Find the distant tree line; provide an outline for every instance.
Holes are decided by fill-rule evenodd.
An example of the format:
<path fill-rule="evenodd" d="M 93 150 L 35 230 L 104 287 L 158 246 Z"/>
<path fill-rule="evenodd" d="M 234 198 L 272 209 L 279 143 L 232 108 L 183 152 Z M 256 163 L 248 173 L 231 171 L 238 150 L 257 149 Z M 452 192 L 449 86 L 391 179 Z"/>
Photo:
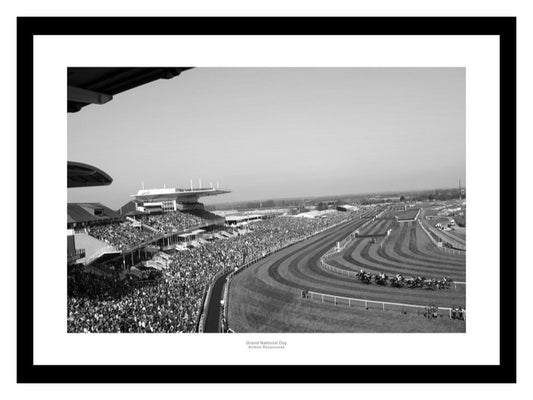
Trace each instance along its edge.
<path fill-rule="evenodd" d="M 453 189 L 441 189 L 421 191 L 396 193 L 390 193 L 382 197 L 373 197 L 367 196 L 359 199 L 359 203 L 363 205 L 376 204 L 390 202 L 390 198 L 398 198 L 398 202 L 430 201 L 439 201 L 450 200 L 459 198 L 459 190 L 455 188 Z M 463 189 L 461 197 L 464 199 L 466 198 L 466 191 Z"/>
<path fill-rule="evenodd" d="M 359 204 L 363 205 L 378 204 L 391 201 L 390 198 L 396 198 L 398 202 L 426 201 L 459 199 L 459 191 L 457 187 L 451 189 L 442 189 L 419 191 L 391 193 L 381 193 L 361 195 L 349 195 L 336 198 L 326 197 L 305 198 L 283 199 L 271 199 L 260 201 L 235 202 L 205 205 L 206 210 L 210 211 L 231 209 L 242 210 L 246 210 L 263 208 L 282 207 L 290 208 L 295 207 L 305 207 L 316 206 L 318 210 L 323 210 L 329 208 L 328 203 L 334 203 L 338 205 L 347 204 Z M 466 199 L 466 192 L 463 187 L 461 198 Z"/>

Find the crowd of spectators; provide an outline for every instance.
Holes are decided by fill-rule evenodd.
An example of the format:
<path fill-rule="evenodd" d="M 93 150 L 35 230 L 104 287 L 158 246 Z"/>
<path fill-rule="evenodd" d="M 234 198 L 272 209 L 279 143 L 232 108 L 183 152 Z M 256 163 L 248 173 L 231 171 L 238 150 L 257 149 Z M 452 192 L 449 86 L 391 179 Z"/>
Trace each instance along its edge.
<path fill-rule="evenodd" d="M 195 332 L 204 293 L 209 283 L 218 272 L 241 266 L 272 251 L 279 249 L 348 218 L 348 213 L 334 212 L 323 218 L 309 219 L 305 218 L 281 217 L 251 223 L 249 233 L 206 243 L 200 247 L 172 254 L 169 266 L 162 278 L 153 285 L 133 287 L 128 282 L 110 278 L 103 279 L 75 274 L 69 281 L 68 314 L 68 332 Z"/>
<path fill-rule="evenodd" d="M 161 233 L 170 233 L 174 230 L 183 231 L 199 225 L 205 221 L 204 219 L 188 213 L 183 213 L 178 211 L 176 212 L 172 212 L 156 215 L 152 215 L 142 218 L 141 222 L 148 225 Z"/>
<path fill-rule="evenodd" d="M 149 231 L 139 227 L 135 227 L 127 222 L 125 223 L 119 223 L 87 227 L 87 233 L 92 236 L 107 243 L 112 246 L 121 251 L 125 249 L 136 245 L 148 240 L 154 236 L 154 232 Z"/>
<path fill-rule="evenodd" d="M 86 232 L 90 235 L 105 242 L 121 251 L 129 247 L 133 247 L 151 239 L 158 235 L 171 233 L 174 230 L 181 232 L 201 224 L 206 221 L 202 218 L 186 213 L 179 212 L 179 211 L 161 214 L 145 216 L 139 218 L 140 226 L 134 226 L 131 221 L 88 227 Z M 148 229 L 142 227 L 147 224 Z"/>
<path fill-rule="evenodd" d="M 68 305 L 67 332 L 122 332 L 126 333 L 145 332 L 182 332 L 186 330 L 193 316 L 189 315 L 180 300 L 187 296 L 186 288 L 176 282 L 163 279 L 158 280 L 152 279 L 140 280 L 131 275 L 122 280 L 117 277 L 109 277 L 86 273 L 79 270 L 69 274 L 68 285 Z"/>

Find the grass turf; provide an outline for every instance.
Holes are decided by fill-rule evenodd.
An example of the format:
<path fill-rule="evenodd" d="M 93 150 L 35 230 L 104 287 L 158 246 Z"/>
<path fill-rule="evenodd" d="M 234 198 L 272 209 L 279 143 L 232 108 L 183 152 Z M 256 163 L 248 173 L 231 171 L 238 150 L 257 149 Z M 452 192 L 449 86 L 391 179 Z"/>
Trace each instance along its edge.
<path fill-rule="evenodd" d="M 229 326 L 237 332 L 465 332 L 465 322 L 447 318 L 427 319 L 420 315 L 408 313 L 404 314 L 399 311 L 381 311 L 350 308 L 301 299 L 298 292 L 303 288 L 350 297 L 365 298 L 379 297 L 376 300 L 403 302 L 413 304 L 437 304 L 441 306 L 455 305 L 455 301 L 464 297 L 464 290 L 446 299 L 452 292 L 446 291 L 427 292 L 419 289 L 399 289 L 360 284 L 324 271 L 318 265 L 319 256 L 333 246 L 336 240 L 356 228 L 353 223 L 334 229 L 307 243 L 292 247 L 264 260 L 235 276 L 231 284 L 228 308 L 229 314 Z M 408 250 L 412 237 L 404 232 L 401 245 Z M 425 257 L 432 252 L 426 249 L 418 257 Z M 384 222 L 376 220 L 376 229 L 382 228 Z M 439 262 L 444 255 L 439 254 L 432 262 Z"/>

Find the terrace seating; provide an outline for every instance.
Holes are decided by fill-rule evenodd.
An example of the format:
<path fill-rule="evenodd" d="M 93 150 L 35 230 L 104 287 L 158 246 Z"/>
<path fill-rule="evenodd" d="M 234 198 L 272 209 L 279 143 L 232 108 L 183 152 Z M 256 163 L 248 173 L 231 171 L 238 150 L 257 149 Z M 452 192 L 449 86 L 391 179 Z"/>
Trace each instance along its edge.
<path fill-rule="evenodd" d="M 87 228 L 88 234 L 113 246 L 119 250 L 123 250 L 129 247 L 131 247 L 148 240 L 154 235 L 153 232 L 147 232 L 139 228 L 134 227 L 126 222 L 122 224 L 111 224 L 99 226 L 94 226 Z"/>
<path fill-rule="evenodd" d="M 181 232 L 193 227 L 200 225 L 205 221 L 201 218 L 190 214 L 177 211 L 163 214 L 146 216 L 143 220 L 144 225 L 148 226 L 161 233 L 170 233 L 174 231 Z"/>

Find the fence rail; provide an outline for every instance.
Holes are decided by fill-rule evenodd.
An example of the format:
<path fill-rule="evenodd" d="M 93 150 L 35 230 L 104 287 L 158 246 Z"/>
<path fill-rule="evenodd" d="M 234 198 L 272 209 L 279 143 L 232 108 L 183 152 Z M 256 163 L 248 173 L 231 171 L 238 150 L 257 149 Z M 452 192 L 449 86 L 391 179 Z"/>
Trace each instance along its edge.
<path fill-rule="evenodd" d="M 217 273 L 210 281 L 208 285 L 204 296 L 204 300 L 200 306 L 199 316 L 198 331 L 199 333 L 203 333 L 205 325 L 205 321 L 207 317 L 207 307 L 211 301 L 212 293 L 213 288 L 216 282 L 221 276 L 230 271 L 230 268 L 225 268 Z"/>
<path fill-rule="evenodd" d="M 311 291 L 307 291 L 308 298 L 312 300 L 319 300 L 323 303 L 327 303 L 340 306 L 355 307 L 386 311 L 398 311 L 406 313 L 408 312 L 420 314 L 428 309 L 428 305 L 420 305 L 400 303 L 354 298 L 347 297 Z M 452 307 L 436 307 L 436 312 L 440 315 L 446 315 L 452 318 Z M 462 309 L 463 317 L 466 320 L 466 309 Z"/>
<path fill-rule="evenodd" d="M 340 274 L 345 276 L 349 276 L 355 278 L 357 277 L 357 272 L 353 271 L 351 271 L 335 267 L 328 264 L 323 260 L 320 260 L 322 268 L 329 271 Z"/>
<path fill-rule="evenodd" d="M 205 315 L 204 311 L 207 304 L 208 304 L 210 293 L 209 294 L 209 289 L 210 288 L 206 287 L 203 293 L 200 311 L 197 318 L 196 327 L 196 331 L 200 333 L 203 333 L 205 324 Z"/>

